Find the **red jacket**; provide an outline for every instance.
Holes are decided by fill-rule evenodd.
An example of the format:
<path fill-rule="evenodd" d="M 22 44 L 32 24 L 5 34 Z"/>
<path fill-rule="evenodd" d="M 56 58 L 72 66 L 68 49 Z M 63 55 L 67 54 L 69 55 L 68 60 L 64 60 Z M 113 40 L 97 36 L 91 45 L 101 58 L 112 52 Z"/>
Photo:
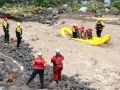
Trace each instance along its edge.
<path fill-rule="evenodd" d="M 77 31 L 78 29 L 78 27 L 76 26 L 74 26 L 71 28 L 75 30 L 73 31 Z"/>
<path fill-rule="evenodd" d="M 38 57 L 34 59 L 33 62 L 33 66 L 35 69 L 39 69 L 44 70 L 47 66 L 47 64 L 45 60 L 43 59 L 45 58 Z"/>
<path fill-rule="evenodd" d="M 81 27 L 78 29 L 82 32 L 80 33 L 84 33 L 84 29 L 85 28 Z"/>
<path fill-rule="evenodd" d="M 62 61 L 64 60 L 64 56 L 63 55 L 55 56 L 57 55 L 53 56 L 51 59 L 52 64 L 53 62 L 54 67 L 55 67 L 59 68 L 60 66 L 60 68 L 63 67 Z"/>
<path fill-rule="evenodd" d="M 87 31 L 88 36 L 92 34 L 91 29 L 89 28 L 85 31 Z"/>

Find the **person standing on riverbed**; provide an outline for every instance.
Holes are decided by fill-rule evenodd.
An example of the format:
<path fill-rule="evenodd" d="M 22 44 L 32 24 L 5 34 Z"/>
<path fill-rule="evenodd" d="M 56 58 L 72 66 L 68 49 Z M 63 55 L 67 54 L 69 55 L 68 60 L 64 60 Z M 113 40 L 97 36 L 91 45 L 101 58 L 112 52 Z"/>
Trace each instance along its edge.
<path fill-rule="evenodd" d="M 41 86 L 41 89 L 45 88 L 44 87 L 44 70 L 47 66 L 47 64 L 45 60 L 44 59 L 43 57 L 42 59 L 42 55 L 44 55 L 40 52 L 39 54 L 38 52 L 38 57 L 33 60 L 33 71 L 31 75 L 26 84 L 27 85 L 34 79 L 37 74 L 39 74 L 39 78 Z"/>
<path fill-rule="evenodd" d="M 5 16 L 3 23 L 2 24 L 4 32 L 4 39 L 5 43 L 7 43 L 8 45 L 9 41 L 9 28 L 10 26 L 7 20 L 8 20 Z"/>
<path fill-rule="evenodd" d="M 15 46 L 19 48 L 19 46 L 21 42 L 22 36 L 22 32 L 21 23 L 17 23 L 16 33 L 17 41 L 17 46 Z"/>
<path fill-rule="evenodd" d="M 96 30 L 96 33 L 98 37 L 101 37 L 101 32 L 102 34 L 103 27 L 105 27 L 105 24 L 100 17 L 97 19 L 97 21 L 95 26 Z"/>

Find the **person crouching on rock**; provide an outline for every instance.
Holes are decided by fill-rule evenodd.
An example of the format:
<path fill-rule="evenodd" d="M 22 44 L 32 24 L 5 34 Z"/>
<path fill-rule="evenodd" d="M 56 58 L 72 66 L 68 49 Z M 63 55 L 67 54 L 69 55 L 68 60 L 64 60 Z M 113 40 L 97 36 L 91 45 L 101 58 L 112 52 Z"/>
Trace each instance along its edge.
<path fill-rule="evenodd" d="M 79 31 L 77 26 L 75 22 L 74 25 L 72 27 L 72 32 L 73 38 L 75 38 L 79 37 L 80 33 L 80 31 Z"/>
<path fill-rule="evenodd" d="M 39 54 L 38 52 L 38 57 L 33 60 L 33 71 L 31 75 L 26 84 L 27 85 L 34 79 L 37 74 L 39 74 L 39 78 L 41 86 L 41 89 L 45 88 L 44 87 L 44 70 L 47 66 L 47 64 L 45 60 L 44 59 L 43 57 L 42 59 L 42 55 L 44 55 L 40 52 Z"/>
<path fill-rule="evenodd" d="M 21 44 L 22 35 L 22 31 L 21 24 L 19 23 L 17 23 L 16 33 L 17 41 L 17 46 L 15 46 L 19 48 L 20 42 Z"/>
<path fill-rule="evenodd" d="M 5 35 L 4 38 L 5 43 L 9 43 L 9 28 L 10 26 L 7 20 L 9 19 L 5 18 L 4 19 L 4 20 L 2 24 Z"/>
<path fill-rule="evenodd" d="M 95 27 L 96 29 L 96 33 L 98 37 L 101 37 L 101 33 L 103 29 L 104 26 L 105 28 L 105 24 L 100 17 L 99 17 L 96 23 Z"/>
<path fill-rule="evenodd" d="M 92 29 L 88 28 L 85 30 L 84 37 L 84 39 L 92 39 Z"/>
<path fill-rule="evenodd" d="M 53 63 L 53 69 L 54 79 L 56 82 L 57 84 L 59 79 L 60 81 L 61 79 L 62 72 L 63 68 L 63 64 L 62 61 L 64 60 L 64 56 L 60 54 L 60 50 L 58 49 L 56 49 L 56 55 L 51 58 L 51 62 Z"/>

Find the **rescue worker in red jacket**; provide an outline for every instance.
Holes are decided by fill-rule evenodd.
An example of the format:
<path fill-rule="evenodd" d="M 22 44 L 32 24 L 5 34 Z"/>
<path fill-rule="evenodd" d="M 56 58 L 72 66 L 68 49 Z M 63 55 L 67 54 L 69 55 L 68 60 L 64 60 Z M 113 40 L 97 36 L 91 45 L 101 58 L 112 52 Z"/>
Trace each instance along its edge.
<path fill-rule="evenodd" d="M 10 26 L 7 20 L 9 19 L 5 18 L 4 19 L 4 20 L 2 24 L 5 36 L 4 38 L 5 42 L 5 43 L 9 43 L 9 28 Z"/>
<path fill-rule="evenodd" d="M 87 28 L 84 34 L 85 39 L 92 39 L 92 29 L 91 28 Z"/>
<path fill-rule="evenodd" d="M 62 71 L 63 69 L 63 65 L 62 61 L 64 60 L 64 56 L 60 54 L 60 50 L 58 49 L 56 49 L 56 55 L 51 58 L 51 62 L 53 63 L 53 69 L 54 79 L 58 84 L 58 80 L 61 80 Z"/>
<path fill-rule="evenodd" d="M 73 26 L 72 25 L 72 30 L 73 38 L 77 38 L 79 35 L 78 27 L 77 26 L 75 22 Z"/>
<path fill-rule="evenodd" d="M 47 64 L 45 60 L 44 59 L 43 57 L 42 59 L 42 53 L 40 53 L 42 52 L 38 53 L 38 57 L 33 60 L 33 71 L 31 75 L 26 84 L 27 86 L 31 81 L 32 80 L 33 80 L 37 74 L 39 74 L 39 78 L 41 86 L 41 89 L 45 88 L 44 87 L 44 70 L 47 66 Z"/>
<path fill-rule="evenodd" d="M 17 23 L 16 33 L 17 41 L 17 48 L 18 46 L 18 49 L 21 42 L 22 36 L 22 31 L 21 24 L 19 23 Z"/>
<path fill-rule="evenodd" d="M 81 25 L 79 29 L 78 29 L 80 32 L 80 38 L 83 38 L 84 36 L 84 26 Z"/>

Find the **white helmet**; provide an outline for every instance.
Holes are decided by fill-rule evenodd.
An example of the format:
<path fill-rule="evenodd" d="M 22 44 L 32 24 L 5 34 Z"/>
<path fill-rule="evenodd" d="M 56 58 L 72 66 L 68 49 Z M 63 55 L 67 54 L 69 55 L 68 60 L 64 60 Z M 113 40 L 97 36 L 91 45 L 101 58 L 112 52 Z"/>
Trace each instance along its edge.
<path fill-rule="evenodd" d="M 38 56 L 42 56 L 42 53 L 40 52 L 39 51 Z"/>
<path fill-rule="evenodd" d="M 56 53 L 60 53 L 60 50 L 58 49 L 56 49 Z"/>
<path fill-rule="evenodd" d="M 74 22 L 74 26 L 77 26 L 76 22 L 75 24 Z"/>

